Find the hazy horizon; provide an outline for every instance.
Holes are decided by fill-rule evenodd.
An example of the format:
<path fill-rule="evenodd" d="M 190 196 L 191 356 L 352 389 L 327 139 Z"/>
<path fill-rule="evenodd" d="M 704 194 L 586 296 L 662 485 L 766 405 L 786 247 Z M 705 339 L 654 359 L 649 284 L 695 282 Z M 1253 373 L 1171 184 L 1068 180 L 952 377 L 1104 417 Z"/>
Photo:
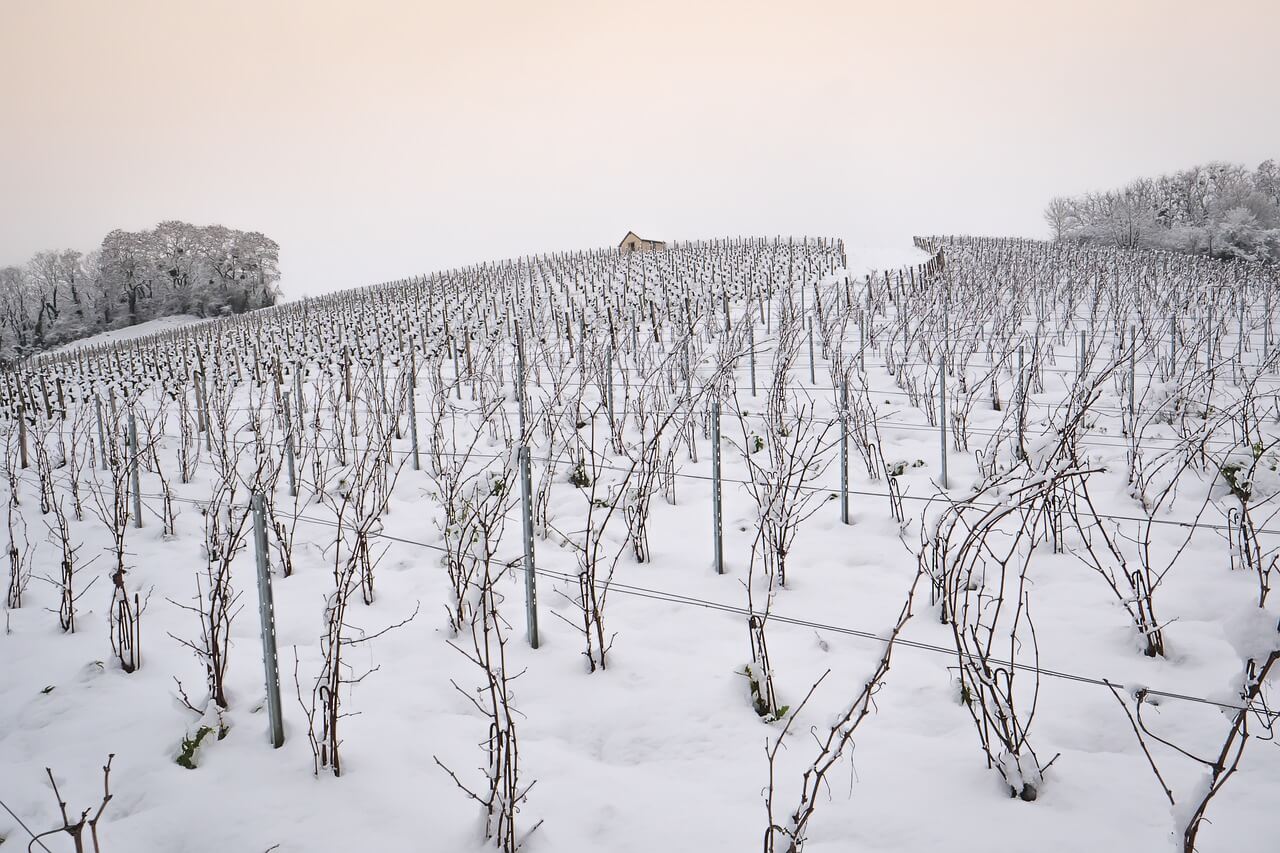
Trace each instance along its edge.
<path fill-rule="evenodd" d="M 954 232 L 1046 236 L 1041 210 L 1050 196 L 1100 189 L 1214 159 L 1255 165 L 1280 153 L 1280 102 L 1274 55 L 1280 8 L 1262 0 L 1237 0 L 1215 6 L 1213 33 L 1192 2 L 911 4 L 805 3 L 478 4 L 306 3 L 0 2 L 0 107 L 10 132 L 1 135 L 0 265 L 23 263 L 37 250 L 66 247 L 89 250 L 112 228 L 141 229 L 170 218 L 261 231 L 281 244 L 282 287 L 289 298 L 497 258 L 615 244 L 628 229 L 665 240 L 741 235 L 839 236 L 861 246 L 900 246 L 916 233 Z"/>

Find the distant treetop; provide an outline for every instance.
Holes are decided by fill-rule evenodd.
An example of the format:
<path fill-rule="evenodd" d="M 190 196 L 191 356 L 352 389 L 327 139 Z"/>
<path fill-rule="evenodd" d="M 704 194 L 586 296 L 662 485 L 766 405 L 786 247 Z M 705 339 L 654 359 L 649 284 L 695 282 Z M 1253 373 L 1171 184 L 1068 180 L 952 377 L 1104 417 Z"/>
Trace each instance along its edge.
<path fill-rule="evenodd" d="M 1053 199 L 1045 209 L 1045 218 L 1055 238 L 1105 243 L 1127 248 L 1142 246 L 1229 259 L 1240 259 L 1271 263 L 1280 263 L 1280 165 L 1269 159 L 1252 171 L 1237 164 L 1214 162 L 1154 178 L 1139 178 L 1121 189 Z"/>
<path fill-rule="evenodd" d="M 215 225 L 202 226 L 171 220 L 141 232 L 115 230 L 106 235 L 98 249 L 85 254 L 75 250 L 39 251 L 26 265 L 0 268 L 0 358 L 14 359 L 91 335 L 166 316 L 188 314 L 206 317 L 242 312 L 274 304 L 279 295 L 278 244 L 259 232 L 246 232 Z"/>

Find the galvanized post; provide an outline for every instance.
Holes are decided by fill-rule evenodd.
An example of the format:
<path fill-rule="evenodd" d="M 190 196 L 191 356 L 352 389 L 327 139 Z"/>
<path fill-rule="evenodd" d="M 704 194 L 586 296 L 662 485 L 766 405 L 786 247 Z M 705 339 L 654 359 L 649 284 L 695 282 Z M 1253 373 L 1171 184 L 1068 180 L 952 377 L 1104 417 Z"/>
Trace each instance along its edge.
<path fill-rule="evenodd" d="M 1024 345 L 1019 345 L 1017 355 L 1017 407 L 1016 411 L 1017 429 L 1017 455 L 1019 459 L 1025 458 L 1024 442 L 1025 438 L 1024 432 L 1025 426 L 1027 379 L 1024 366 Z"/>
<path fill-rule="evenodd" d="M 613 376 L 613 349 L 611 345 L 606 352 L 605 375 L 605 399 L 610 427 L 612 429 L 616 420 L 614 389 Z"/>
<path fill-rule="evenodd" d="M 1236 363 L 1233 369 L 1233 379 L 1240 381 L 1235 375 L 1238 371 L 1241 375 L 1243 372 L 1243 365 L 1245 334 L 1245 314 L 1244 295 L 1243 290 L 1237 289 L 1237 299 L 1239 307 L 1238 326 L 1238 334 Z"/>
<path fill-rule="evenodd" d="M 841 382 L 841 394 L 839 414 L 840 426 L 840 479 L 841 519 L 843 524 L 849 525 L 849 510 L 848 487 L 849 476 L 848 455 L 848 387 L 847 379 Z"/>
<path fill-rule="evenodd" d="M 859 314 L 859 369 L 865 372 L 866 324 L 866 313 L 864 312 Z"/>
<path fill-rule="evenodd" d="M 449 346 L 452 356 L 452 361 L 456 395 L 457 399 L 462 400 L 462 386 L 458 356 L 457 344 L 451 332 L 448 337 Z"/>
<path fill-rule="evenodd" d="M 296 408 L 300 427 L 304 423 L 305 417 L 305 401 L 303 396 L 302 377 L 303 365 L 299 363 L 294 366 L 293 379 Z"/>
<path fill-rule="evenodd" d="M 286 468 L 288 479 L 290 496 L 296 497 L 298 493 L 297 489 L 294 438 L 290 405 L 290 393 L 286 391 L 281 395 L 282 399 L 285 439 L 284 444 L 285 452 Z"/>
<path fill-rule="evenodd" d="M 940 353 L 938 362 L 939 370 L 939 395 L 938 402 L 941 472 L 941 486 L 945 489 L 949 488 L 947 461 L 946 397 L 946 359 L 944 353 Z"/>
<path fill-rule="evenodd" d="M 95 408 L 99 441 L 100 467 L 103 471 L 109 468 L 105 439 L 105 433 L 101 398 L 95 395 Z"/>
<path fill-rule="evenodd" d="M 686 402 L 692 399 L 691 386 L 692 373 L 691 348 L 692 329 L 688 336 L 684 341 L 683 346 L 683 366 L 685 385 L 685 392 Z"/>
<path fill-rule="evenodd" d="M 720 401 L 718 397 L 713 401 L 711 413 L 712 429 L 712 493 L 714 566 L 717 574 L 724 574 L 722 531 L 721 470 Z"/>
<path fill-rule="evenodd" d="M 205 414 L 205 427 L 204 432 L 206 451 L 211 453 L 211 435 L 212 431 L 210 423 L 207 393 L 207 381 L 205 376 L 201 374 L 200 381 L 197 385 L 197 392 L 200 398 L 203 410 Z"/>
<path fill-rule="evenodd" d="M 20 403 L 17 410 L 18 420 L 20 467 L 24 469 L 29 468 L 27 442 L 27 432 L 25 411 L 25 407 Z"/>
<path fill-rule="evenodd" d="M 1208 309 L 1208 316 L 1206 346 L 1206 353 L 1205 368 L 1212 378 L 1214 352 L 1215 348 L 1214 327 L 1214 303 L 1210 302 Z"/>
<path fill-rule="evenodd" d="M 143 526 L 142 522 L 140 488 L 140 479 L 136 423 L 134 412 L 130 409 L 128 416 L 128 437 L 130 452 L 130 470 L 134 523 L 135 529 Z"/>
<path fill-rule="evenodd" d="M 1271 293 L 1269 285 L 1264 285 L 1264 314 L 1262 328 L 1262 356 L 1260 364 L 1267 364 L 1269 357 L 1271 330 Z"/>
<path fill-rule="evenodd" d="M 1129 431 L 1132 436 L 1136 431 L 1136 409 L 1135 405 L 1136 393 L 1136 351 L 1137 347 L 1136 326 L 1130 325 L 1130 334 L 1129 375 L 1128 399 L 1129 417 L 1131 422 Z"/>
<path fill-rule="evenodd" d="M 253 515 L 254 540 L 259 598 L 259 609 L 270 739 L 274 748 L 280 748 L 285 741 L 282 718 L 273 600 L 268 561 L 268 549 L 265 527 L 263 495 L 255 492 L 251 498 L 251 508 Z"/>
<path fill-rule="evenodd" d="M 748 337 L 751 391 L 753 397 L 757 396 L 756 365 L 755 338 L 754 333 L 754 322 L 749 321 L 748 328 Z"/>
<path fill-rule="evenodd" d="M 197 420 L 197 432 L 202 432 L 206 431 L 208 427 L 207 420 L 207 414 L 204 407 L 204 400 L 199 387 L 199 373 L 193 373 L 193 383 L 195 386 L 195 396 Z"/>
<path fill-rule="evenodd" d="M 692 374 L 692 365 L 690 349 L 693 330 L 690 324 L 689 333 L 684 342 L 684 366 L 685 392 L 683 404 L 687 417 L 688 451 L 690 460 L 696 464 L 698 460 L 696 442 L 697 437 L 693 417 Z"/>
<path fill-rule="evenodd" d="M 536 650 L 539 646 L 537 615 L 533 528 L 531 506 L 531 492 L 529 450 L 523 443 L 518 449 L 518 462 L 520 471 L 521 491 L 522 522 L 524 545 L 524 559 L 528 636 L 530 646 Z"/>
<path fill-rule="evenodd" d="M 809 364 L 810 380 L 811 386 L 816 385 L 815 361 L 814 348 L 813 321 L 810 316 L 808 331 L 808 344 Z"/>
<path fill-rule="evenodd" d="M 1238 358 L 1242 361 L 1243 357 L 1245 338 L 1245 308 L 1244 295 L 1243 291 L 1237 291 L 1237 299 L 1239 308 L 1238 327 L 1238 343 L 1237 347 L 1238 353 Z"/>
<path fill-rule="evenodd" d="M 520 441 L 521 446 L 525 441 L 526 420 L 525 387 L 525 364 L 523 346 L 523 339 L 520 325 L 517 323 L 515 327 L 515 342 L 517 362 L 516 374 L 513 378 L 518 406 L 518 421 Z"/>
<path fill-rule="evenodd" d="M 410 370 L 407 405 L 411 446 L 412 470 L 420 470 L 420 455 L 416 411 L 416 355 L 411 347 L 409 352 Z"/>

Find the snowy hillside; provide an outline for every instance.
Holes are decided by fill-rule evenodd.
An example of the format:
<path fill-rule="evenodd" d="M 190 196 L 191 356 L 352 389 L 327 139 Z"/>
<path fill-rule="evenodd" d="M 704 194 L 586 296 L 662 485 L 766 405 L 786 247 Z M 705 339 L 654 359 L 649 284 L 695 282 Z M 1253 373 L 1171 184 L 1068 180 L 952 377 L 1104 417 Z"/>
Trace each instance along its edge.
<path fill-rule="evenodd" d="M 1280 554 L 1275 270 L 1153 253 L 970 238 L 922 240 L 922 249 L 846 249 L 839 240 L 705 242 L 623 256 L 611 250 L 493 263 L 291 304 L 171 332 L 139 350 L 42 355 L 1 386 L 9 549 L 0 651 L 0 802 L 0 850 L 75 850 L 64 821 L 44 768 L 51 768 L 71 822 L 98 814 L 108 754 L 110 797 L 96 826 L 102 851 L 548 851 L 850 851 L 989 853 L 1184 850 L 1264 853 L 1279 835 L 1280 756 L 1270 738 L 1267 675 L 1280 654 L 1275 566 Z M 273 749 L 256 558 L 260 544 L 271 575 L 284 745 Z"/>
<path fill-rule="evenodd" d="M 173 331 L 191 325 L 206 322 L 201 318 L 185 313 L 142 322 L 135 325 L 96 334 L 73 342 L 59 348 L 60 352 L 79 348 L 134 340 Z"/>

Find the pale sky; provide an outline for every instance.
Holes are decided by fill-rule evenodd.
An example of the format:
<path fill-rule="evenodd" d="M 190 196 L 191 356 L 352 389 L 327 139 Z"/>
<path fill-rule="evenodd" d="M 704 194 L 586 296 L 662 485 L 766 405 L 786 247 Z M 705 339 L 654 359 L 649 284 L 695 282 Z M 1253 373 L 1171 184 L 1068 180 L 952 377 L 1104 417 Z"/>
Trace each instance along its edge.
<path fill-rule="evenodd" d="M 662 240 L 746 234 L 833 235 L 863 246 L 897 246 L 920 232 L 1046 235 L 1039 211 L 1051 195 L 1117 186 L 1131 179 L 1217 159 L 1249 165 L 1280 155 L 1280 2 L 1276 0 L 1106 0 L 939 2 L 602 2 L 421 2 L 297 0 L 0 0 L 0 265 L 24 262 L 36 249 L 93 248 L 111 228 L 141 229 L 172 218 L 262 231 L 280 243 L 285 295 L 293 297 L 520 254 L 614 245 L 629 228 Z"/>

